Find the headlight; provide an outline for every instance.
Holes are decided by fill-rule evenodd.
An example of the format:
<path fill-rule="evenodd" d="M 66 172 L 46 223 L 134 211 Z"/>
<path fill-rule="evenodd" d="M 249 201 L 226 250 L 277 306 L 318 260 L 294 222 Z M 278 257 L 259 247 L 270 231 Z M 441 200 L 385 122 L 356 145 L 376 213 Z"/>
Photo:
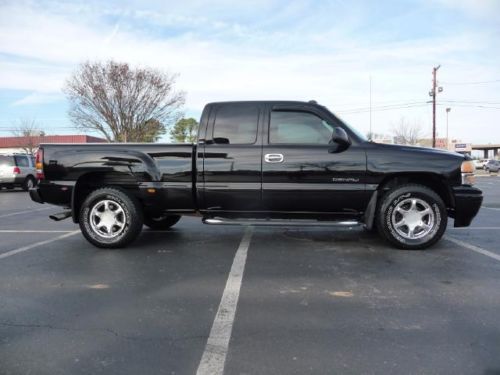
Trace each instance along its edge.
<path fill-rule="evenodd" d="M 469 160 L 467 161 L 462 162 L 461 166 L 462 184 L 467 185 L 473 185 L 475 182 L 475 176 L 474 174 L 475 170 L 475 166 L 473 162 Z"/>

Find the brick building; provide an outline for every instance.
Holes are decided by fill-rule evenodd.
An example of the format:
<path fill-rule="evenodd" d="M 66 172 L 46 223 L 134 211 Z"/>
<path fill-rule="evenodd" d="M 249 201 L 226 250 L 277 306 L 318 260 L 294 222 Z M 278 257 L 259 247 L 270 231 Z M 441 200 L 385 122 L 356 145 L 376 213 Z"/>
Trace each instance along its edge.
<path fill-rule="evenodd" d="M 97 137 L 85 135 L 49 135 L 45 136 L 15 137 L 0 137 L 0 153 L 24 153 L 26 148 L 30 148 L 32 149 L 37 148 L 39 144 L 44 143 L 104 143 L 108 142 L 104 139 Z"/>

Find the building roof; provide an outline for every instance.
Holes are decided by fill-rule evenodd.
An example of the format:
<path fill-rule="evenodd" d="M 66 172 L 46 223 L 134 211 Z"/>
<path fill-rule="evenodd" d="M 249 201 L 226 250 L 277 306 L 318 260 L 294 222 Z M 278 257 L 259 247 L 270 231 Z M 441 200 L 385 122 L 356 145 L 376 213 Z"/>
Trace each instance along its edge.
<path fill-rule="evenodd" d="M 84 135 L 49 135 L 47 136 L 19 137 L 0 137 L 0 148 L 9 148 L 24 147 L 28 144 L 31 143 L 35 145 L 39 145 L 41 143 L 103 143 L 107 142 L 106 140 L 101 138 L 92 136 Z"/>

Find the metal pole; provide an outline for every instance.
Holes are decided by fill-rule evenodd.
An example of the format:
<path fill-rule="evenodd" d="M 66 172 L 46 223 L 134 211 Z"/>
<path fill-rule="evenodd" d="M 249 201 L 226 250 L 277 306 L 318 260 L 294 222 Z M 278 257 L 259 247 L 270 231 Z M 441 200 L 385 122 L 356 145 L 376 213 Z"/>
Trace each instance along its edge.
<path fill-rule="evenodd" d="M 437 84 L 436 79 L 436 74 L 438 67 L 434 67 L 433 70 L 432 94 L 432 99 L 433 119 L 432 142 L 432 147 L 435 148 L 436 146 L 436 93 Z"/>
<path fill-rule="evenodd" d="M 370 101 L 369 109 L 370 107 L 369 116 L 369 122 L 370 134 L 370 138 L 374 139 L 373 138 L 372 127 L 372 78 L 370 74 L 369 79 L 369 103 Z"/>
<path fill-rule="evenodd" d="M 432 147 L 435 148 L 436 144 L 436 99 L 437 93 L 442 91 L 442 87 L 438 87 L 437 84 L 437 78 L 436 80 L 437 71 L 440 67 L 440 65 L 437 65 L 439 66 L 433 68 L 433 76 L 432 89 L 429 93 L 430 96 L 432 96 L 433 112 L 433 122 L 432 143 Z"/>
<path fill-rule="evenodd" d="M 446 108 L 446 141 L 447 149 L 449 149 L 449 128 L 448 123 L 449 125 L 449 113 L 451 110 L 451 108 Z"/>

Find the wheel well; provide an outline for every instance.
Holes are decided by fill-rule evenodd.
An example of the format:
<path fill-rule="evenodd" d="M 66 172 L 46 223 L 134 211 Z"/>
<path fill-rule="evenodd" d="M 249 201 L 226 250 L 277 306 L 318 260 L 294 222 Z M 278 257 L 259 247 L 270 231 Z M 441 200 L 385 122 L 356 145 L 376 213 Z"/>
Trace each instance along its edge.
<path fill-rule="evenodd" d="M 415 174 L 405 174 L 389 176 L 385 179 L 380 184 L 377 190 L 379 191 L 379 201 L 383 196 L 383 195 L 394 187 L 410 183 L 419 184 L 429 188 L 438 194 L 445 204 L 446 207 L 454 207 L 453 195 L 449 186 L 441 176 L 430 173 L 421 173 Z"/>
<path fill-rule="evenodd" d="M 94 190 L 106 186 L 114 186 L 130 192 L 140 200 L 138 182 L 135 177 L 127 173 L 119 172 L 90 172 L 79 177 L 73 190 L 71 203 L 73 222 L 78 223 L 80 208 L 88 194 Z"/>

